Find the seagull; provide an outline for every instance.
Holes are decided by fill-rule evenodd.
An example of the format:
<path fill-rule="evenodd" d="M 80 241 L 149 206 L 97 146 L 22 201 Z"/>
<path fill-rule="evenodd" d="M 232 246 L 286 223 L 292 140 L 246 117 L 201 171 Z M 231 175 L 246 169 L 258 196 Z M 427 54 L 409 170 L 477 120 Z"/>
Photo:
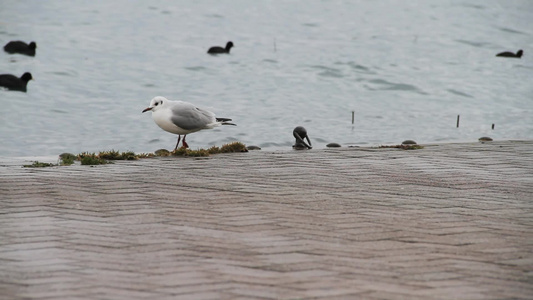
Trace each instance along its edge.
<path fill-rule="evenodd" d="M 210 48 L 207 53 L 210 54 L 229 54 L 232 47 L 234 47 L 234 44 L 230 41 L 228 41 L 225 48 L 223 48 L 219 46 L 215 46 Z"/>
<path fill-rule="evenodd" d="M 10 90 L 16 91 L 27 92 L 27 85 L 28 81 L 33 79 L 31 73 L 27 72 L 26 72 L 19 78 L 13 75 L 9 74 L 1 74 L 0 77 L 0 87 L 4 87 Z"/>
<path fill-rule="evenodd" d="M 28 44 L 22 41 L 9 41 L 4 47 L 4 51 L 5 51 L 10 54 L 14 54 L 16 53 L 31 56 L 35 56 L 35 50 L 37 47 L 35 42 L 31 42 Z"/>
<path fill-rule="evenodd" d="M 183 140 L 182 147 L 187 148 L 189 147 L 185 140 L 187 134 L 199 131 L 205 129 L 210 129 L 222 125 L 237 125 L 233 123 L 230 123 L 231 119 L 225 118 L 217 118 L 214 113 L 197 107 L 190 103 L 182 101 L 173 101 L 161 96 L 156 96 L 151 101 L 149 107 L 143 110 L 142 112 L 152 111 L 152 116 L 155 122 L 161 129 L 178 135 L 178 139 L 174 151 L 177 149 L 181 139 L 181 135 L 184 135 Z"/>
<path fill-rule="evenodd" d="M 518 50 L 516 54 L 512 52 L 502 52 L 497 54 L 496 56 L 499 57 L 508 57 L 517 58 L 521 58 L 523 54 L 523 50 Z"/>

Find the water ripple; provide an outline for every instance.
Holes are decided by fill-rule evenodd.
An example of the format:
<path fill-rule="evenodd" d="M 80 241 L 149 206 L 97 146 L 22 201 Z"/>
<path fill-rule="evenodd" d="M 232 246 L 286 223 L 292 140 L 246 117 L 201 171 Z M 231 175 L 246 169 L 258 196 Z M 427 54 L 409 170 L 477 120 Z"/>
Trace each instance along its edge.
<path fill-rule="evenodd" d="M 477 42 L 465 40 L 460 39 L 456 39 L 455 41 L 460 43 L 476 47 L 481 48 L 487 48 L 493 46 L 493 44 L 492 43 L 484 42 Z"/>
<path fill-rule="evenodd" d="M 310 67 L 314 69 L 316 69 L 322 71 L 318 73 L 319 76 L 328 77 L 340 78 L 344 77 L 344 76 L 340 70 L 338 69 L 320 65 L 314 65 Z"/>
<path fill-rule="evenodd" d="M 373 79 L 368 82 L 372 83 L 382 86 L 374 89 L 370 88 L 368 89 L 373 90 L 391 90 L 406 91 L 410 91 L 415 92 L 419 94 L 427 95 L 428 94 L 424 92 L 414 85 L 402 83 L 396 83 L 390 82 L 386 80 L 380 79 Z"/>
<path fill-rule="evenodd" d="M 465 97 L 472 98 L 473 98 L 473 96 L 466 93 L 461 92 L 453 89 L 448 89 L 447 91 L 453 94 Z"/>
<path fill-rule="evenodd" d="M 502 27 L 498 28 L 498 29 L 504 32 L 506 32 L 516 34 L 527 35 L 525 34 L 527 33 L 516 30 L 508 28 Z"/>
<path fill-rule="evenodd" d="M 258 145 L 262 148 L 279 147 L 291 147 L 292 145 L 292 143 L 288 142 L 281 143 L 269 142 L 263 142 L 265 143 L 261 143 Z"/>
<path fill-rule="evenodd" d="M 192 71 L 202 71 L 207 70 L 207 68 L 203 66 L 194 66 L 190 67 L 185 67 L 185 69 Z"/>
<path fill-rule="evenodd" d="M 370 68 L 352 61 L 346 62 L 337 61 L 336 63 L 335 61 L 335 65 L 344 65 L 348 66 L 357 73 L 364 74 L 368 74 L 373 75 L 377 74 L 376 72 L 371 70 Z"/>
<path fill-rule="evenodd" d="M 185 8 L 177 2 L 136 4 L 130 1 L 86 1 L 81 10 L 76 1 L 33 1 L 34 10 L 21 5 L 0 5 L 0 40 L 35 40 L 39 45 L 36 57 L 0 54 L 0 72 L 18 75 L 30 70 L 36 79 L 30 82 L 27 93 L 0 90 L 0 136 L 0 155 L 94 151 L 115 148 L 144 152 L 152 148 L 174 147 L 177 137 L 161 130 L 147 113 L 140 113 L 154 95 L 165 95 L 175 100 L 181 99 L 203 106 L 211 106 L 217 115 L 233 118 L 238 126 L 207 130 L 191 135 L 191 146 L 203 148 L 233 140 L 268 148 L 291 149 L 294 139 L 291 134 L 294 126 L 305 124 L 315 148 L 324 148 L 326 140 L 342 144 L 377 145 L 392 141 L 398 143 L 407 138 L 422 142 L 470 140 L 486 135 L 499 139 L 533 138 L 531 83 L 524 79 L 533 77 L 533 68 L 525 40 L 532 35 L 526 26 L 532 17 L 523 1 L 508 1 L 502 6 L 500 0 L 468 1 L 399 1 L 394 5 L 384 5 L 379 1 L 336 1 L 334 6 L 321 1 L 279 1 L 273 6 L 269 0 L 240 1 L 238 12 L 233 5 L 220 5 L 214 8 L 211 2 L 197 1 Z M 229 55 L 215 57 L 205 54 L 207 47 L 233 40 L 238 47 Z M 527 51 L 522 60 L 495 59 L 494 55 L 500 51 L 517 51 L 521 47 Z M 465 120 L 459 129 L 455 126 L 458 112 Z M 513 22 L 502 22 L 501 16 L 512 16 Z M 351 111 L 355 111 L 355 123 L 351 124 Z M 479 101 L 483 97 L 483 110 L 479 110 Z M 24 105 L 24 113 L 12 113 L 20 110 L 20 105 Z M 240 12 L 246 12 L 247 19 L 239 17 Z M 496 123 L 496 131 L 486 125 Z M 384 14 L 390 18 L 373 18 Z"/>

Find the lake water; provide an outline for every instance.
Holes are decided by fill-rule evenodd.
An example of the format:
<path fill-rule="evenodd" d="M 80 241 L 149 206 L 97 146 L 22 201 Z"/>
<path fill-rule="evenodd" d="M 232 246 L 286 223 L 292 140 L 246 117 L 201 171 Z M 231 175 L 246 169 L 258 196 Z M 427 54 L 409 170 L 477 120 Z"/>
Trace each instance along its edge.
<path fill-rule="evenodd" d="M 36 41 L 38 46 L 35 58 L 0 52 L 0 73 L 20 74 L 30 71 L 35 80 L 28 83 L 28 93 L 0 90 L 0 156 L 56 155 L 63 152 L 73 152 L 109 150 L 152 152 L 160 148 L 173 149 L 177 137 L 158 128 L 148 113 L 141 113 L 154 96 L 161 95 L 173 100 L 185 100 L 214 111 L 218 116 L 232 118 L 238 126 L 225 126 L 188 135 L 187 140 L 192 149 L 236 141 L 270 150 L 291 149 L 293 127 L 301 125 L 306 128 L 315 148 L 324 148 L 329 141 L 347 145 L 367 145 L 396 144 L 411 138 L 420 143 L 475 141 L 483 135 L 498 139 L 533 139 L 533 1 L 465 0 L 449 1 L 321 1 L 299 0 L 290 1 L 244 0 L 220 1 L 33 1 L 5 0 L 0 2 L 0 42 L 2 46 L 10 40 Z M 230 39 L 235 45 L 230 55 L 212 56 L 205 54 L 210 45 L 224 46 Z M 525 50 L 522 59 L 496 58 L 496 52 Z M 460 127 L 456 128 L 456 115 L 461 115 Z"/>

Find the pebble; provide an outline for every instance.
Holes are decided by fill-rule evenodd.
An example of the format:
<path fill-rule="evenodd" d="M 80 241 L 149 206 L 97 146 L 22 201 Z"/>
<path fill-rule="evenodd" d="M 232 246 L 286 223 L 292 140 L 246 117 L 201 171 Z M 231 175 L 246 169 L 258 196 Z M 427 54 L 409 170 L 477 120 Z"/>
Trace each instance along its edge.
<path fill-rule="evenodd" d="M 331 148 L 337 147 L 341 147 L 341 145 L 337 143 L 330 143 L 326 145 L 326 147 Z"/>
<path fill-rule="evenodd" d="M 402 142 L 402 145 L 416 145 L 417 143 L 413 140 L 406 140 Z"/>
<path fill-rule="evenodd" d="M 158 150 L 157 150 L 153 153 L 157 156 L 168 156 L 170 155 L 170 151 L 169 151 L 165 149 L 160 149 Z"/>
<path fill-rule="evenodd" d="M 68 159 L 76 159 L 77 157 L 77 156 L 71 153 L 63 153 L 59 155 L 59 158 L 63 160 Z"/>

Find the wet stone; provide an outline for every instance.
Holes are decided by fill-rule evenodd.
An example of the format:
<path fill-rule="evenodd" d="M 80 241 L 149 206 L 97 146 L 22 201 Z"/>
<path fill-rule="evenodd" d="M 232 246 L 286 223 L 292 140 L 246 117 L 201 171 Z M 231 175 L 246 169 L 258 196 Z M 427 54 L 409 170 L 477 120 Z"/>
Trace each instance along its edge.
<path fill-rule="evenodd" d="M 330 143 L 325 146 L 329 148 L 341 147 L 341 145 L 337 143 Z"/>
<path fill-rule="evenodd" d="M 480 142 L 484 142 L 493 141 L 493 139 L 489 137 L 481 137 L 478 139 Z"/>
<path fill-rule="evenodd" d="M 170 155 L 170 151 L 169 151 L 165 149 L 159 149 L 154 152 L 154 154 L 157 156 L 168 156 Z"/>

